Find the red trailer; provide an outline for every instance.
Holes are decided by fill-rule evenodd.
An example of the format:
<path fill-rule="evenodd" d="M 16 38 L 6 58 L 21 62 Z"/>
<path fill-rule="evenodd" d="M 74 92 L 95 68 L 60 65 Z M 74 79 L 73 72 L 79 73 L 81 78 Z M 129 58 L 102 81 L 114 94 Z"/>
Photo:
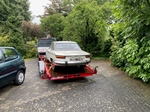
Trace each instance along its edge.
<path fill-rule="evenodd" d="M 45 57 L 41 56 L 40 59 L 39 64 L 38 62 L 39 69 L 39 73 L 42 79 L 55 80 L 63 80 L 67 79 L 68 81 L 68 79 L 79 78 L 83 77 L 92 76 L 92 75 L 97 73 L 97 72 L 96 68 L 98 67 L 93 68 L 89 65 L 84 66 L 86 67 L 72 66 L 58 66 L 54 64 L 51 64 Z"/>
<path fill-rule="evenodd" d="M 39 73 L 42 78 L 42 79 L 55 80 L 70 79 L 75 78 L 79 78 L 88 76 L 92 76 L 92 75 L 97 73 L 97 72 L 96 68 L 98 67 L 93 68 L 89 65 L 84 66 L 80 67 L 82 66 L 58 66 L 55 64 L 51 64 L 45 57 L 46 51 L 49 46 L 54 39 L 38 39 L 38 46 L 37 44 L 38 52 L 38 57 L 39 61 L 38 63 Z"/>

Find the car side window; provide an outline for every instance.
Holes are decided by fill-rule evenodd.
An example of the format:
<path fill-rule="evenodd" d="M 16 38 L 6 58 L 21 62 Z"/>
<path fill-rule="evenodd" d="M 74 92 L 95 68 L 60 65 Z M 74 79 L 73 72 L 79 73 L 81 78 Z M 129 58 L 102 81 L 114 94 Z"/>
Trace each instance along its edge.
<path fill-rule="evenodd" d="M 0 64 L 4 59 L 3 54 L 1 50 L 0 51 Z"/>
<path fill-rule="evenodd" d="M 51 49 L 54 50 L 54 44 L 53 42 L 50 46 Z"/>
<path fill-rule="evenodd" d="M 4 49 L 3 53 L 4 51 L 5 60 L 7 61 L 15 59 L 18 57 L 17 53 L 12 49 L 7 48 L 5 49 Z"/>

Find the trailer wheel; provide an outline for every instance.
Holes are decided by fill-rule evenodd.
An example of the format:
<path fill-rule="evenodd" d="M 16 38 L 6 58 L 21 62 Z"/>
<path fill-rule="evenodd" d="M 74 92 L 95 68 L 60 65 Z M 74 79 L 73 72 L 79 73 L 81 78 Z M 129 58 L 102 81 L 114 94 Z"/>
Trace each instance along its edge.
<path fill-rule="evenodd" d="M 42 77 L 42 75 L 39 71 L 39 76 Z"/>
<path fill-rule="evenodd" d="M 38 62 L 38 70 L 40 78 L 42 75 L 40 71 L 40 67 Z"/>

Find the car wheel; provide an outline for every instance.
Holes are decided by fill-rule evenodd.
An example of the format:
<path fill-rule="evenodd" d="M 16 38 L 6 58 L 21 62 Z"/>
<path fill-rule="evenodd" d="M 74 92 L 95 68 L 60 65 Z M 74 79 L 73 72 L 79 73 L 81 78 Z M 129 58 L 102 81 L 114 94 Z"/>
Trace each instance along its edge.
<path fill-rule="evenodd" d="M 15 84 L 18 85 L 22 84 L 23 83 L 25 79 L 25 75 L 24 71 L 20 70 L 20 72 L 19 70 L 14 81 Z"/>

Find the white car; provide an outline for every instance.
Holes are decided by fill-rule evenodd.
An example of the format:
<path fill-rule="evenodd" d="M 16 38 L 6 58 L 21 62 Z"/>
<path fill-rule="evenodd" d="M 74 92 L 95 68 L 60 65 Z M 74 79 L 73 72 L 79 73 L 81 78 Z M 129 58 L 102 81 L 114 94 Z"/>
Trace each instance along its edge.
<path fill-rule="evenodd" d="M 51 46 L 47 49 L 46 54 L 46 58 L 52 63 L 56 64 L 56 66 L 72 66 L 81 65 L 85 65 L 89 63 L 90 63 L 90 54 L 82 50 L 81 49 L 77 43 L 72 41 L 54 41 L 49 45 Z"/>

